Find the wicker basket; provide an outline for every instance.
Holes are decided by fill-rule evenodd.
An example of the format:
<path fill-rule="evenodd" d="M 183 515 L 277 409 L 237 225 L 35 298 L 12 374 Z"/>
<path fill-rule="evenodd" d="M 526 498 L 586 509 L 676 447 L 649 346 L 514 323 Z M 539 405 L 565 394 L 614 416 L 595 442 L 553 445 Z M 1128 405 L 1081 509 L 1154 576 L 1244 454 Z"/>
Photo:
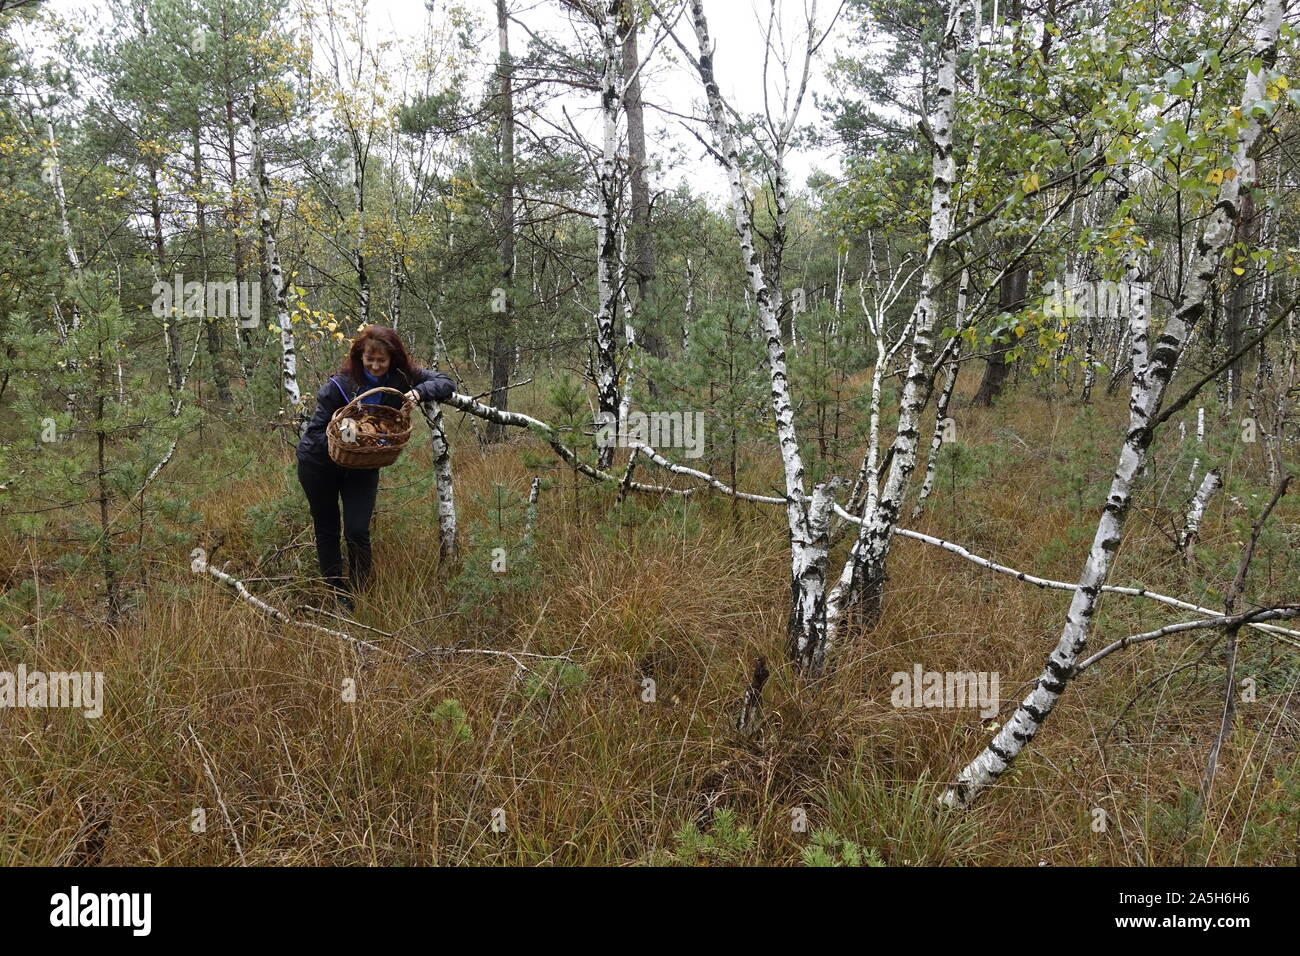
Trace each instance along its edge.
<path fill-rule="evenodd" d="M 409 440 L 412 431 L 408 405 L 399 409 L 379 404 L 362 405 L 360 400 L 379 392 L 390 392 L 399 396 L 404 396 L 399 390 L 380 386 L 360 394 L 334 413 L 326 427 L 328 451 L 332 460 L 340 466 L 353 469 L 376 469 L 395 463 Z M 350 418 L 356 422 L 358 434 L 353 442 L 345 442 L 340 431 L 340 421 Z"/>

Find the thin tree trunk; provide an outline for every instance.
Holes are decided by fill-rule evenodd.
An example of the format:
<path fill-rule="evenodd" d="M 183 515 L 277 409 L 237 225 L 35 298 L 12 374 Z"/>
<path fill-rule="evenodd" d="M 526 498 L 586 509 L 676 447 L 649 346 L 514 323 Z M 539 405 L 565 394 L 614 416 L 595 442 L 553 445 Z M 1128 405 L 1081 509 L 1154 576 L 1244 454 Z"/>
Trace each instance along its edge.
<path fill-rule="evenodd" d="M 180 318 L 184 313 L 183 303 L 175 303 L 175 307 L 164 319 L 169 389 L 174 392 L 180 389 L 181 382 L 180 335 Z M 149 169 L 150 181 L 150 205 L 158 278 L 163 281 L 168 267 L 163 231 L 158 171 L 152 164 Z"/>
<path fill-rule="evenodd" d="M 440 547 L 440 560 L 444 564 L 454 561 L 458 555 L 457 528 L 450 446 L 446 436 L 444 415 L 438 402 L 422 403 L 421 408 L 430 430 L 434 472 L 437 486 Z"/>
<path fill-rule="evenodd" d="M 650 355 L 660 359 L 667 357 L 663 338 L 659 331 L 657 267 L 656 254 L 650 219 L 650 199 L 647 172 L 645 131 L 639 71 L 640 62 L 637 41 L 639 28 L 635 6 L 625 3 L 621 9 L 622 77 L 624 85 L 623 104 L 627 125 L 629 181 L 632 219 L 631 234 L 634 256 L 630 262 L 637 286 L 636 316 L 640 319 L 638 332 L 641 345 Z M 653 381 L 647 381 L 651 397 L 658 398 L 658 389 Z"/>
<path fill-rule="evenodd" d="M 202 276 L 205 287 L 209 280 L 206 205 L 203 198 L 204 181 L 199 126 L 196 121 L 193 146 L 193 157 L 196 199 L 196 220 Z M 221 327 L 215 316 L 205 316 L 206 343 L 219 405 L 229 406 L 233 400 L 230 390 L 229 378 L 222 353 Z M 235 307 L 235 322 L 239 323 L 239 308 Z M 235 299 L 239 302 L 238 290 Z"/>
<path fill-rule="evenodd" d="M 599 171 L 600 202 L 597 220 L 597 290 L 598 306 L 594 317 L 596 336 L 597 403 L 602 426 L 620 428 L 621 399 L 614 327 L 616 300 L 614 285 L 618 268 L 615 215 L 617 196 L 615 177 L 615 161 L 619 104 L 618 83 L 620 59 L 618 52 L 617 24 L 622 0 L 608 0 L 600 27 L 600 33 L 604 53 L 601 86 L 601 100 L 603 124 L 602 155 Z M 602 442 L 598 452 L 598 467 L 608 468 L 612 460 L 614 443 Z"/>
<path fill-rule="evenodd" d="M 494 302 L 493 306 L 502 305 L 502 309 L 493 312 L 490 370 L 492 392 L 490 401 L 494 407 L 508 411 L 509 399 L 508 389 L 513 351 L 511 344 L 515 247 L 515 125 L 513 95 L 513 63 L 509 48 L 508 14 L 506 0 L 496 0 L 499 48 L 498 67 L 498 88 L 500 116 L 501 198 L 500 227 L 500 279 L 504 302 Z M 486 442 L 495 443 L 505 439 L 505 427 L 495 422 L 490 422 L 486 430 Z"/>
<path fill-rule="evenodd" d="M 943 37 L 931 124 L 932 147 L 931 207 L 927 256 L 912 321 L 913 331 L 911 356 L 900 404 L 900 414 L 887 478 L 875 506 L 865 520 L 830 600 L 829 618 L 861 609 L 868 623 L 877 618 L 882 607 L 887 557 L 908 480 L 915 468 L 920 437 L 920 414 L 930 395 L 930 369 L 934 360 L 934 338 L 938 320 L 937 292 L 945 273 L 953 221 L 951 197 L 956 168 L 952 148 L 956 101 L 956 69 L 961 46 L 961 23 L 966 0 L 953 0 Z"/>
<path fill-rule="evenodd" d="M 1185 561 L 1190 555 L 1191 549 L 1197 539 L 1201 522 L 1210 501 L 1221 487 L 1222 483 L 1218 470 L 1213 468 L 1205 476 L 1194 498 L 1186 516 L 1184 528 L 1180 534 L 1178 542 L 1179 549 L 1184 555 Z"/>
<path fill-rule="evenodd" d="M 766 340 L 772 411 L 782 458 L 787 516 L 791 547 L 791 609 L 787 625 L 789 655 L 803 671 L 816 674 L 824 662 L 827 612 L 825 584 L 829 531 L 829 515 L 833 504 L 834 484 L 817 484 L 810 499 L 804 493 L 804 469 L 793 418 L 782 332 L 753 240 L 753 229 L 741 176 L 739 152 L 734 132 L 713 72 L 713 48 L 701 0 L 690 0 L 690 11 L 699 48 L 698 69 L 708 99 L 710 124 L 728 175 L 732 214 L 748 281 L 745 289 L 751 291 Z"/>
<path fill-rule="evenodd" d="M 281 339 L 281 380 L 288 406 L 282 410 L 293 416 L 300 411 L 301 398 L 297 377 L 296 350 L 287 301 L 287 290 L 277 249 L 269 203 L 270 180 L 265 167 L 257 99 L 255 94 L 250 105 L 250 124 L 253 147 L 252 165 L 259 226 L 266 253 L 266 266 L 271 286 Z"/>
<path fill-rule="evenodd" d="M 360 325 L 369 325 L 370 318 L 371 291 L 365 253 L 366 228 L 365 221 L 365 158 L 359 135 L 354 129 L 349 136 L 351 146 L 353 173 L 352 182 L 354 205 L 357 216 L 354 237 L 354 262 L 358 286 L 358 317 Z"/>

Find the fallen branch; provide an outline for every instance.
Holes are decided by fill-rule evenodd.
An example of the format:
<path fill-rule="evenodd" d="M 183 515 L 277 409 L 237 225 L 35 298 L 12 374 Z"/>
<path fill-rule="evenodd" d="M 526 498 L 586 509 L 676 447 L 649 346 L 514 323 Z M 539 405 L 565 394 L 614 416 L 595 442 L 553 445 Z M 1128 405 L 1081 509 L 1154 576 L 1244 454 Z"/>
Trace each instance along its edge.
<path fill-rule="evenodd" d="M 945 540 L 902 528 L 896 528 L 895 534 L 939 547 L 958 555 L 989 570 L 1014 577 L 1022 581 L 1047 589 L 1070 591 L 1079 590 L 1077 584 L 1041 578 L 997 563 L 974 554 L 964 547 Z M 1100 589 L 1105 592 L 1145 598 L 1173 607 L 1214 618 L 1223 618 L 1222 612 L 1154 592 L 1144 588 L 1105 585 Z M 1277 635 L 1286 635 L 1293 638 L 1300 638 L 1300 632 L 1270 625 L 1253 623 L 1248 626 Z M 836 505 L 836 513 L 850 521 L 860 524 L 861 518 L 849 514 Z"/>
<path fill-rule="evenodd" d="M 205 565 L 205 570 L 216 579 L 233 588 L 243 600 L 264 613 L 285 624 L 302 627 L 324 633 L 352 643 L 358 647 L 373 651 L 380 650 L 376 645 L 352 637 L 348 634 L 308 622 L 294 620 L 282 611 L 261 600 L 248 591 L 242 581 L 210 565 Z"/>
<path fill-rule="evenodd" d="M 550 655 L 516 651 L 502 651 L 489 649 L 469 648 L 435 647 L 417 651 L 407 657 L 409 661 L 429 656 L 451 656 L 459 654 L 476 654 L 490 656 L 498 656 L 510 658 L 515 664 L 518 670 L 532 672 L 519 658 L 526 658 L 544 660 L 562 660 L 572 663 L 576 663 L 566 654 Z"/>
<path fill-rule="evenodd" d="M 600 481 L 623 485 L 623 478 L 581 463 L 572 452 L 557 441 L 552 427 L 544 422 L 516 412 L 505 412 L 479 403 L 467 396 L 455 392 L 446 403 L 483 419 L 538 431 L 565 461 L 575 465 L 580 472 Z M 1078 584 L 1038 577 L 984 558 L 955 543 L 897 526 L 893 533 L 947 550 L 991 571 L 1007 575 L 1042 588 L 1066 591 L 1078 591 Z M 760 504 L 785 505 L 786 499 L 737 491 L 710 474 L 669 461 L 651 447 L 641 443 L 631 443 L 633 450 L 675 474 L 696 478 L 726 495 Z M 1223 618 L 1222 612 L 1141 588 L 1103 584 L 1101 591 L 1148 599 L 1168 606 L 1213 618 Z M 630 481 L 627 486 L 630 491 L 688 496 L 705 486 L 681 489 Z M 1278 636 L 1300 639 L 1300 631 L 1257 622 L 1250 622 L 1245 625 Z M 834 514 L 859 526 L 864 519 L 833 503 Z M 1293 640 L 1286 643 L 1297 646 Z"/>
<path fill-rule="evenodd" d="M 629 442 L 629 446 L 658 465 L 675 474 L 692 477 L 704 481 L 717 490 L 731 497 L 758 503 L 778 505 L 786 505 L 786 498 L 746 493 L 737 491 L 710 474 L 671 462 L 647 445 L 637 442 Z"/>
<path fill-rule="evenodd" d="M 551 425 L 521 413 L 504 411 L 478 402 L 469 396 L 454 392 L 445 403 L 462 411 L 490 422 L 528 429 L 547 442 L 559 457 L 579 472 L 598 481 L 621 484 L 621 478 L 582 462 L 573 451 L 562 444 Z M 697 489 L 677 489 L 665 486 L 647 485 L 637 482 L 629 482 L 628 489 L 642 493 L 669 494 L 687 497 Z"/>
<path fill-rule="evenodd" d="M 1237 628 L 1260 621 L 1295 618 L 1300 615 L 1300 605 L 1287 605 L 1271 608 L 1262 608 L 1235 615 L 1171 624 L 1153 631 L 1128 636 L 1114 642 L 1083 661 L 1074 668 L 1074 675 L 1078 675 L 1105 657 L 1128 646 L 1177 633 L 1220 627 Z"/>

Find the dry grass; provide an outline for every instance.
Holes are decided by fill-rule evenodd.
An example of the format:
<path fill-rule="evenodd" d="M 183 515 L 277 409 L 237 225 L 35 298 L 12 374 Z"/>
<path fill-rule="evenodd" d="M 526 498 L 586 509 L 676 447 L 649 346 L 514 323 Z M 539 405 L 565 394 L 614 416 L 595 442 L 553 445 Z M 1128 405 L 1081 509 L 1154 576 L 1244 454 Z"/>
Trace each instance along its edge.
<path fill-rule="evenodd" d="M 1249 836 L 1246 825 L 1283 826 L 1266 802 L 1297 753 L 1296 654 L 1258 634 L 1245 638 L 1243 670 L 1260 678 L 1259 703 L 1244 706 L 1221 760 L 1215 801 L 1201 822 L 1179 816 L 1180 787 L 1196 787 L 1216 724 L 1222 667 L 1216 654 L 1144 694 L 1101 747 L 1131 696 L 1194 652 L 1186 639 L 1118 654 L 1074 685 L 1018 767 L 966 816 L 936 810 L 938 790 L 989 738 L 975 710 L 903 710 L 890 707 L 890 674 L 911 669 L 999 671 L 1005 717 L 1057 638 L 1068 595 L 1037 590 L 911 540 L 895 541 L 885 616 L 873 630 L 852 632 L 823 680 L 799 681 L 782 662 L 789 568 L 780 511 L 708 497 L 684 503 L 635 501 L 614 512 L 612 491 L 575 490 L 568 471 L 548 471 L 530 580 L 460 607 L 439 563 L 427 446 L 422 440 L 384 479 L 375 527 L 377 578 L 357 617 L 408 642 L 571 655 L 582 667 L 571 686 L 545 663 L 474 655 L 407 661 L 400 645 L 367 665 L 331 637 L 275 624 L 187 566 L 192 537 L 151 543 L 139 554 L 150 584 L 118 627 L 104 625 L 89 567 L 76 579 L 56 565 L 57 545 L 6 540 L 9 582 L 30 578 L 67 599 L 55 613 L 27 613 L 0 649 L 3 665 L 104 671 L 108 703 L 99 721 L 66 711 L 0 710 L 0 862 L 48 864 L 630 864 L 675 847 L 673 833 L 688 820 L 707 830 L 714 808 L 731 807 L 756 838 L 748 863 L 796 863 L 809 834 L 791 831 L 792 810 L 878 851 L 889 864 L 1288 864 L 1290 851 Z M 1103 405 L 1085 447 L 1075 406 L 1025 392 L 992 413 L 959 406 L 960 470 L 941 468 L 936 497 L 918 527 L 1042 576 L 1076 578 L 1121 435 L 1122 401 Z M 208 435 L 239 449 L 220 470 L 190 445 L 168 475 L 167 495 L 193 499 L 204 529 L 226 536 L 213 561 L 239 576 L 290 578 L 251 584 L 260 595 L 290 611 L 313 593 L 301 578 L 313 559 L 310 539 L 288 449 L 268 438 Z M 1154 523 L 1177 508 L 1182 490 L 1174 449 L 1162 446 L 1112 579 L 1208 602 L 1231 575 L 1243 520 L 1220 500 L 1205 525 L 1200 567 L 1185 570 Z M 489 526 L 482 502 L 496 481 L 526 495 L 528 438 L 480 454 L 463 422 L 452 422 L 461 529 Z M 1287 502 L 1274 519 L 1292 542 L 1259 561 L 1250 594 L 1260 600 L 1295 597 L 1297 506 Z M 1155 604 L 1108 596 L 1094 644 L 1181 617 Z M 761 738 L 744 741 L 731 728 L 755 656 L 774 664 Z M 777 485 L 779 464 L 758 445 L 740 483 L 757 491 Z M 1261 473 L 1256 450 L 1244 448 L 1233 461 L 1232 479 Z M 437 708 L 449 698 L 464 708 L 469 740 Z M 522 411 L 548 412 L 536 393 L 515 398 Z M 191 831 L 194 809 L 206 808 L 206 832 Z M 259 534 L 255 509 L 278 505 Z M 493 809 L 504 809 L 505 832 L 493 832 Z M 1093 830 L 1096 807 L 1108 813 L 1105 832 Z M 654 679 L 656 702 L 642 700 L 645 678 Z M 355 704 L 342 699 L 347 680 L 358 688 Z M 227 827 L 208 773 L 234 826 Z"/>

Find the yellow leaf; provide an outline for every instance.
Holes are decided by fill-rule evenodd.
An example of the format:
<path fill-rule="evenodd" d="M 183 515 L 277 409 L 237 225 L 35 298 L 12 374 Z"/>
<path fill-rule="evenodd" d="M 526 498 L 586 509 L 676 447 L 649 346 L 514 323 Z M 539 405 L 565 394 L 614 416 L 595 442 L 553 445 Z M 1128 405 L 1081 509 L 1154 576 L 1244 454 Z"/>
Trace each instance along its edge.
<path fill-rule="evenodd" d="M 1235 266 L 1232 270 L 1234 274 L 1239 276 L 1244 274 L 1245 269 L 1239 266 Z"/>

